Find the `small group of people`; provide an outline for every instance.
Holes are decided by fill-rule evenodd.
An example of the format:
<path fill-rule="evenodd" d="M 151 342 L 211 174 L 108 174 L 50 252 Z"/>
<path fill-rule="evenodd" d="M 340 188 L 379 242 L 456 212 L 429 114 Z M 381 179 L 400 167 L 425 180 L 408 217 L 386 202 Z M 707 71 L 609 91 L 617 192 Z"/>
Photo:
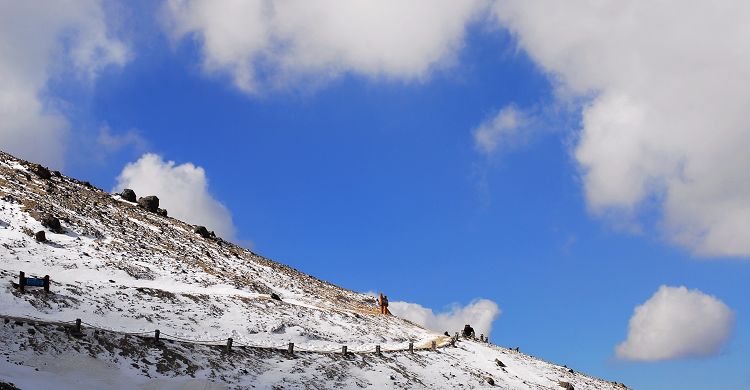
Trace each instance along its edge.
<path fill-rule="evenodd" d="M 379 296 L 378 303 L 380 311 L 380 314 L 389 315 L 391 314 L 389 310 L 388 309 L 388 297 L 381 292 Z"/>

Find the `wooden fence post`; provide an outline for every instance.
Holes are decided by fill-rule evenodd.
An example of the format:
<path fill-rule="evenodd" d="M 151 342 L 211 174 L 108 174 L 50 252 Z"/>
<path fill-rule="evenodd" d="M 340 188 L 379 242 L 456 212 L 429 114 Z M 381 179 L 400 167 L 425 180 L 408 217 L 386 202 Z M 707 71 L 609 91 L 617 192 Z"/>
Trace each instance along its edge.
<path fill-rule="evenodd" d="M 381 347 L 380 345 L 376 345 L 375 349 L 375 353 L 378 355 L 382 354 L 381 353 Z"/>
<path fill-rule="evenodd" d="M 342 353 L 345 357 L 347 354 L 347 346 L 345 345 L 343 346 L 342 347 Z"/>
<path fill-rule="evenodd" d="M 408 349 L 410 353 L 413 353 L 414 352 L 413 347 L 413 342 L 409 342 L 409 344 Z"/>
<path fill-rule="evenodd" d="M 232 337 L 227 339 L 226 350 L 228 352 L 230 352 L 232 347 L 233 341 Z"/>
<path fill-rule="evenodd" d="M 288 345 L 287 353 L 290 355 L 293 355 L 294 351 L 294 343 L 290 342 Z"/>
<path fill-rule="evenodd" d="M 50 282 L 49 275 L 45 275 L 44 278 L 44 285 L 43 285 L 45 293 L 49 293 L 50 289 Z"/>
<path fill-rule="evenodd" d="M 22 271 L 20 271 L 19 278 L 19 289 L 22 294 L 24 291 L 25 281 L 25 273 Z"/>
<path fill-rule="evenodd" d="M 75 332 L 77 333 L 81 333 L 81 319 L 76 319 Z"/>
<path fill-rule="evenodd" d="M 155 343 L 159 342 L 160 335 L 160 331 L 158 329 L 154 331 L 155 335 L 154 343 L 155 341 Z"/>

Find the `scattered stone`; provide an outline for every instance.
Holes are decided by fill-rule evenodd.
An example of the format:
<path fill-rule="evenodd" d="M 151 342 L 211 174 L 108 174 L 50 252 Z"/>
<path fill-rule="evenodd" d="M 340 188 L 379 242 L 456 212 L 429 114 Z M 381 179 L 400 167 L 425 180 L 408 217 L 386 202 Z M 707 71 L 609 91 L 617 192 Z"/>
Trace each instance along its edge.
<path fill-rule="evenodd" d="M 504 363 L 497 358 L 496 357 L 495 361 L 497 365 L 497 366 L 502 367 L 507 367 Z"/>
<path fill-rule="evenodd" d="M 52 232 L 60 234 L 63 233 L 63 230 L 59 219 L 51 215 L 47 214 L 42 217 L 40 222 L 44 226 L 50 229 Z"/>
<path fill-rule="evenodd" d="M 152 212 L 156 212 L 159 207 L 159 200 L 157 196 L 152 195 L 150 196 L 142 197 L 137 200 L 138 205 L 148 211 Z"/>
<path fill-rule="evenodd" d="M 46 180 L 51 178 L 51 174 L 49 170 L 45 167 L 39 164 L 32 164 L 30 168 L 31 172 L 33 173 L 39 177 Z"/>
<path fill-rule="evenodd" d="M 575 371 L 572 369 L 568 369 L 569 374 L 570 373 L 574 373 Z"/>
<path fill-rule="evenodd" d="M 493 378 L 488 376 L 488 377 L 485 378 L 485 380 L 489 385 L 494 386 L 494 382 L 495 383 Z"/>
<path fill-rule="evenodd" d="M 32 328 L 30 328 L 27 330 L 30 335 L 34 335 L 36 332 L 36 330 Z"/>
<path fill-rule="evenodd" d="M 574 386 L 571 383 L 563 381 L 558 381 L 559 386 L 567 390 L 574 390 Z"/>
<path fill-rule="evenodd" d="M 211 235 L 210 234 L 208 230 L 203 226 L 196 226 L 194 230 L 194 233 L 199 234 L 201 237 L 206 238 L 210 238 Z"/>
<path fill-rule="evenodd" d="M 85 187 L 90 188 L 94 188 L 94 186 L 88 181 L 84 181 L 83 184 Z"/>
<path fill-rule="evenodd" d="M 60 171 L 54 170 L 56 171 L 52 171 L 52 175 L 55 175 L 53 176 L 60 178 L 58 177 L 62 177 L 62 175 Z"/>
<path fill-rule="evenodd" d="M 132 189 L 126 188 L 119 194 L 122 199 L 127 201 L 130 202 L 135 203 L 137 200 L 136 194 Z"/>
<path fill-rule="evenodd" d="M 275 293 L 271 293 L 270 297 L 274 300 L 281 301 L 281 299 L 279 295 Z"/>
<path fill-rule="evenodd" d="M 37 231 L 34 236 L 35 240 L 39 242 L 46 242 L 46 236 L 44 231 L 43 230 L 41 231 Z"/>
<path fill-rule="evenodd" d="M 168 216 L 168 213 L 166 209 L 158 208 L 155 213 L 161 216 L 166 217 Z"/>

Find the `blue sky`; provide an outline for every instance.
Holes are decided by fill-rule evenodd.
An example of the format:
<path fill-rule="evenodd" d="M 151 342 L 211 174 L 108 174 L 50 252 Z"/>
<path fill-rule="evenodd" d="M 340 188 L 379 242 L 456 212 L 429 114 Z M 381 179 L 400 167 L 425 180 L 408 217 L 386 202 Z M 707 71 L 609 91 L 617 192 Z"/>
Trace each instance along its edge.
<path fill-rule="evenodd" d="M 49 39 L 29 38 L 13 27 L 0 31 L 3 41 L 32 40 L 28 47 L 5 49 L 7 75 L 29 81 L 25 87 L 0 79 L 0 92 L 21 98 L 26 92 L 45 109 L 25 111 L 8 106 L 0 112 L 20 118 L 13 126 L 45 129 L 23 133 L 1 124 L 2 147 L 22 157 L 37 159 L 108 190 L 128 184 L 158 194 L 172 215 L 209 225 L 263 255 L 356 291 L 384 291 L 394 300 L 417 303 L 437 313 L 484 298 L 495 302 L 502 312 L 492 325 L 492 341 L 639 389 L 688 388 L 750 388 L 746 364 L 750 355 L 750 272 L 748 240 L 748 159 L 735 156 L 737 144 L 748 140 L 748 122 L 727 105 L 722 99 L 744 102 L 745 95 L 720 80 L 724 71 L 742 78 L 745 58 L 718 59 L 690 67 L 688 59 L 718 54 L 698 43 L 686 49 L 668 33 L 652 38 L 666 50 L 657 52 L 627 29 L 680 32 L 704 11 L 692 8 L 682 20 L 661 9 L 600 10 L 580 2 L 563 12 L 560 33 L 533 4 L 482 2 L 435 17 L 438 32 L 456 14 L 457 33 L 413 44 L 404 37 L 407 54 L 379 32 L 365 34 L 383 52 L 358 53 L 359 42 L 308 41 L 293 31 L 295 24 L 275 32 L 292 48 L 266 41 L 263 55 L 221 38 L 211 52 L 212 17 L 221 26 L 236 23 L 219 12 L 191 7 L 195 3 L 81 5 L 78 14 L 45 31 Z M 708 333 L 690 333 L 658 347 L 671 351 L 661 356 L 634 344 L 630 353 L 616 354 L 615 347 L 626 340 L 635 307 L 653 301 L 643 315 L 674 327 L 705 321 Z M 491 127 L 489 135 L 499 146 L 488 151 L 477 138 L 477 131 L 504 109 L 514 110 L 522 120 L 508 127 Z M 105 37 L 91 43 L 96 49 L 77 64 L 76 50 L 103 29 Z M 10 14 L 33 21 L 37 11 L 6 5 Z M 649 17 L 630 27 L 618 15 L 631 12 Z M 46 61 L 45 69 L 27 70 L 23 65 L 30 57 Z M 149 152 L 157 156 L 158 174 L 140 159 Z M 253 17 L 238 13 L 236 28 L 250 25 Z M 248 69 L 255 71 L 250 87 L 237 76 Z M 726 34 L 716 34 L 714 44 L 732 43 Z M 662 284 L 675 289 L 659 301 Z M 646 326 L 633 331 L 659 338 Z M 682 81 L 694 92 L 685 98 Z M 710 101 L 695 101 L 700 94 L 710 95 Z M 383 12 L 410 12 L 396 6 Z M 705 83 L 691 76 L 708 73 Z M 720 25 L 733 23 L 719 14 Z M 325 43 L 337 50 L 331 58 Z M 429 32 L 434 25 L 415 25 Z M 207 213 L 191 214 L 205 205 Z M 219 221 L 204 215 L 223 214 Z M 577 25 L 595 26 L 578 32 Z"/>

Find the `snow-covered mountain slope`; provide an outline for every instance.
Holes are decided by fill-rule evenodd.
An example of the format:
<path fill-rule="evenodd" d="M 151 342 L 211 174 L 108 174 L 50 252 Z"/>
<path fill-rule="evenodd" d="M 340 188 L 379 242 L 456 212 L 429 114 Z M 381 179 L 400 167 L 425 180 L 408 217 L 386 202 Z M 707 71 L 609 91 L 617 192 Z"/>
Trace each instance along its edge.
<path fill-rule="evenodd" d="M 596 379 L 505 349 L 471 341 L 461 341 L 456 348 L 448 346 L 448 339 L 397 317 L 378 315 L 373 296 L 349 291 L 267 259 L 218 238 L 200 236 L 190 224 L 152 212 L 87 184 L 55 173 L 47 175 L 29 163 L 0 152 L 0 281 L 0 316 L 24 318 L 5 321 L 0 328 L 1 337 L 0 382 L 12 382 L 24 390 L 54 384 L 59 388 L 340 388 L 362 387 L 385 388 L 479 388 L 497 386 L 501 388 L 560 388 L 560 380 L 580 389 L 616 389 L 621 385 Z M 19 270 L 30 276 L 51 276 L 50 295 L 35 287 L 22 293 L 10 283 L 18 281 Z M 79 318 L 85 323 L 82 335 L 72 334 L 70 328 L 50 323 L 72 321 Z M 441 348 L 437 351 L 421 350 L 414 353 L 403 351 L 411 341 L 416 348 L 428 348 L 434 340 Z M 223 347 L 193 344 L 188 340 L 223 346 L 231 336 L 236 348 L 224 354 Z M 45 218 L 52 216 L 61 220 L 61 231 L 50 227 Z M 296 353 L 292 358 L 279 351 L 293 341 Z M 152 344 L 153 330 L 160 329 L 162 343 Z M 44 230 L 46 241 L 36 240 L 35 233 Z M 356 354 L 340 354 L 343 345 Z M 372 354 L 377 344 L 385 354 Z M 143 332 L 145 337 L 124 334 Z M 507 367 L 499 367 L 495 359 L 502 361 Z"/>

